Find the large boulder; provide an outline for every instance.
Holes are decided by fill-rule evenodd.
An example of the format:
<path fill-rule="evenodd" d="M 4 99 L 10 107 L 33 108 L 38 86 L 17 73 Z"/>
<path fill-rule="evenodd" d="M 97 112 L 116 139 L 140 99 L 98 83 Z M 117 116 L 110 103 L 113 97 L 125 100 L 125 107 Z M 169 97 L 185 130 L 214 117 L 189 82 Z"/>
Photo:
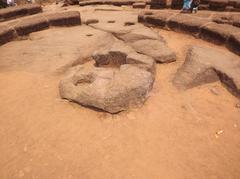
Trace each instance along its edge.
<path fill-rule="evenodd" d="M 116 40 L 111 47 L 104 47 L 93 53 L 92 57 L 95 62 L 95 66 L 83 65 L 77 66 L 72 69 L 67 77 L 60 82 L 60 93 L 61 97 L 76 102 L 85 106 L 89 106 L 103 110 L 112 113 L 116 113 L 127 109 L 131 107 L 142 105 L 148 96 L 148 93 L 151 89 L 154 81 L 155 73 L 155 61 L 150 57 L 137 53 L 130 47 L 123 42 L 118 40 Z"/>
<path fill-rule="evenodd" d="M 152 57 L 156 62 L 163 63 L 169 63 L 175 61 L 176 61 L 176 56 L 175 52 L 168 47 L 165 43 L 159 40 L 156 40 L 146 39 L 144 40 L 139 40 L 135 42 L 131 43 L 130 42 L 131 47 L 139 53 Z"/>
<path fill-rule="evenodd" d="M 119 69 L 110 68 L 94 67 L 78 66 L 72 69 L 69 75 L 64 79 L 60 81 L 59 89 L 61 97 L 78 103 L 84 106 L 88 106 L 106 111 L 110 113 L 117 113 L 124 110 L 128 109 L 129 107 L 138 106 L 142 105 L 148 96 L 148 94 L 152 87 L 154 79 L 152 74 L 145 70 L 132 65 L 121 65 Z"/>
<path fill-rule="evenodd" d="M 216 81 L 220 79 L 221 82 L 225 84 L 228 89 L 234 94 L 240 96 L 240 60 L 238 56 L 233 55 L 230 53 L 222 53 L 221 51 L 217 50 L 207 47 L 196 46 L 192 46 L 188 51 L 184 64 L 178 70 L 173 81 L 174 85 L 180 89 L 188 89 L 200 85 Z"/>

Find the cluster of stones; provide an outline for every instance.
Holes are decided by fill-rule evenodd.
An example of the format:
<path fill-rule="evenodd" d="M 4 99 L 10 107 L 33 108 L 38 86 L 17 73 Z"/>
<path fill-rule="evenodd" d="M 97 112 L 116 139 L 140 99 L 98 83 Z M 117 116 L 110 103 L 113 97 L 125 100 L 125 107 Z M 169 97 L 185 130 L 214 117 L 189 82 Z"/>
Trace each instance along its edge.
<path fill-rule="evenodd" d="M 90 23 L 87 19 L 88 24 L 93 27 L 100 29 L 113 35 L 112 45 L 107 47 L 103 47 L 91 55 L 95 65 L 80 65 L 71 69 L 69 73 L 60 83 L 59 88 L 61 97 L 78 103 L 85 106 L 88 106 L 106 111 L 112 113 L 117 113 L 121 111 L 126 110 L 131 107 L 138 107 L 142 105 L 148 97 L 150 91 L 153 85 L 155 77 L 155 66 L 156 62 L 161 63 L 169 63 L 176 60 L 176 54 L 170 49 L 162 38 L 158 34 L 143 26 L 137 26 L 131 30 L 122 32 L 111 30 L 95 23 Z"/>
<path fill-rule="evenodd" d="M 90 65 L 86 64 L 76 66 L 70 69 L 68 74 L 60 81 L 59 86 L 60 96 L 65 99 L 76 102 L 82 105 L 103 110 L 112 113 L 117 113 L 130 107 L 141 106 L 146 100 L 153 85 L 155 77 L 155 63 L 169 63 L 176 60 L 176 55 L 167 45 L 163 38 L 148 28 L 140 24 L 136 25 L 130 22 L 125 23 L 125 32 L 115 28 L 112 30 L 110 25 L 104 26 L 103 24 L 97 25 L 99 20 L 87 20 L 85 24 L 111 34 L 112 40 L 111 45 L 105 46 L 92 54 L 91 58 L 94 63 Z M 173 80 L 173 84 L 180 89 L 188 89 L 203 84 L 219 80 L 235 95 L 240 96 L 240 64 L 238 56 L 223 53 L 214 49 L 196 46 L 192 46 L 188 51 L 184 64 L 178 70 Z M 196 36 L 218 44 L 225 44 L 236 53 L 240 55 L 240 37 L 238 16 L 229 15 L 227 18 L 223 16 L 212 16 L 212 18 L 201 18 L 194 16 L 165 12 L 143 12 L 138 17 L 138 21 L 146 24 L 189 33 Z M 51 26 L 69 26 L 82 24 L 79 11 L 68 11 L 51 14 L 40 14 L 26 18 L 22 18 L 0 27 L 0 44 L 4 44 L 18 36 L 28 35 L 29 33 L 45 29 Z M 126 30 L 126 26 L 132 27 Z"/>
<path fill-rule="evenodd" d="M 231 24 L 219 24 L 213 21 L 213 19 L 216 21 L 220 18 L 216 15 L 215 18 L 202 18 L 196 16 L 190 15 L 180 14 L 168 12 L 142 12 L 138 17 L 138 21 L 143 23 L 147 25 L 153 25 L 158 27 L 187 33 L 211 42 L 221 45 L 225 45 L 231 50 L 237 54 L 240 54 L 240 33 L 239 22 L 240 18 L 238 13 L 235 17 L 235 22 L 231 21 L 235 26 Z"/>
<path fill-rule="evenodd" d="M 30 33 L 46 29 L 52 26 L 67 26 L 80 25 L 81 23 L 80 13 L 77 11 L 68 11 L 66 12 L 61 12 L 50 14 L 40 14 L 32 16 L 19 19 L 16 20 L 10 23 L 6 23 L 5 25 L 0 25 L 0 45 L 4 44 L 20 36 L 28 35 Z"/>

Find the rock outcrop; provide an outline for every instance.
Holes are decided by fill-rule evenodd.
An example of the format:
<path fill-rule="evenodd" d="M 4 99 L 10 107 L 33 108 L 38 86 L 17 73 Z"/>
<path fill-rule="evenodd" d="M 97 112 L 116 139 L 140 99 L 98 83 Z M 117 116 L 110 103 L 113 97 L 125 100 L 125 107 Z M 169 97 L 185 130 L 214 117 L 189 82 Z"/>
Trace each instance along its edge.
<path fill-rule="evenodd" d="M 239 57 L 231 54 L 221 53 L 223 52 L 208 47 L 192 46 L 187 53 L 186 59 L 183 65 L 178 70 L 173 81 L 174 85 L 180 89 L 186 89 L 190 88 L 207 83 L 213 82 L 219 80 L 234 94 L 238 96 L 240 95 L 240 62 Z"/>
<path fill-rule="evenodd" d="M 153 84 L 153 75 L 149 72 L 132 65 L 121 65 L 119 69 L 98 67 L 93 67 L 91 68 L 82 66 L 78 66 L 72 69 L 71 73 L 66 78 L 61 81 L 59 86 L 60 92 L 61 97 L 78 103 L 84 106 L 88 106 L 103 110 L 112 113 L 117 113 L 127 109 L 131 106 L 139 106 L 143 104 L 146 99 L 149 92 Z"/>
<path fill-rule="evenodd" d="M 123 42 L 118 40 L 109 48 L 104 48 L 94 53 L 92 57 L 95 62 L 95 66 L 89 67 L 83 65 L 73 68 L 68 76 L 60 82 L 60 93 L 61 97 L 78 103 L 85 106 L 89 106 L 103 110 L 112 113 L 116 113 L 127 109 L 130 107 L 142 105 L 147 98 L 148 94 L 152 87 L 154 81 L 155 71 L 155 62 L 151 57 L 136 53 L 134 50 Z"/>

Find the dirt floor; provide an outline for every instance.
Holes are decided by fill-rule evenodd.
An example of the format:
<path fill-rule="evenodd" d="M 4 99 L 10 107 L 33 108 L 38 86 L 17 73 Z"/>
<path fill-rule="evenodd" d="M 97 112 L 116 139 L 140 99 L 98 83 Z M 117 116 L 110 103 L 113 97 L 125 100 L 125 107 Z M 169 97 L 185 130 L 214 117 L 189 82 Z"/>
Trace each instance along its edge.
<path fill-rule="evenodd" d="M 214 47 L 226 52 L 225 47 L 220 47 L 184 34 L 155 29 L 165 38 L 168 44 L 177 54 L 177 62 L 157 65 L 156 81 L 148 99 L 142 108 L 134 109 L 114 115 L 97 111 L 60 99 L 58 91 L 58 83 L 64 73 L 66 68 L 78 62 L 79 55 L 83 57 L 104 43 L 105 33 L 85 26 L 66 28 L 55 28 L 31 34 L 29 39 L 11 42 L 0 47 L 0 137 L 0 179 L 24 178 L 43 179 L 131 179 L 207 179 L 240 179 L 240 108 L 235 107 L 239 100 L 228 92 L 224 86 L 219 82 L 208 84 L 185 91 L 179 91 L 172 84 L 172 79 L 177 70 L 184 60 L 186 51 L 189 45 L 196 44 Z M 88 32 L 95 34 L 90 40 L 86 40 Z M 115 16 L 111 16 L 111 18 L 117 17 L 119 13 L 115 12 Z M 94 48 L 89 43 L 95 43 Z M 88 51 L 85 45 L 92 49 Z"/>

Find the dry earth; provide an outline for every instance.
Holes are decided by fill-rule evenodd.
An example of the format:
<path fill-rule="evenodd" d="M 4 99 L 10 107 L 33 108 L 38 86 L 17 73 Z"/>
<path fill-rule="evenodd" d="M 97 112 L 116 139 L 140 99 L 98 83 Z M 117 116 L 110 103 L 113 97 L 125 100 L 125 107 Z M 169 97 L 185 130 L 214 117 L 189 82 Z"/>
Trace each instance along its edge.
<path fill-rule="evenodd" d="M 155 84 L 149 98 L 143 107 L 114 115 L 97 111 L 60 99 L 58 91 L 58 84 L 67 67 L 83 62 L 80 59 L 86 56 L 94 50 L 108 43 L 106 33 L 84 25 L 70 28 L 55 28 L 31 34 L 28 40 L 14 41 L 0 47 L 0 136 L 0 179 L 25 178 L 88 179 L 86 178 L 103 179 L 134 179 L 157 179 L 161 178 L 170 179 L 238 179 L 240 175 L 240 109 L 235 106 L 239 103 L 239 99 L 230 94 L 219 82 L 204 85 L 185 91 L 178 91 L 172 84 L 172 80 L 177 70 L 184 61 L 186 51 L 190 45 L 196 44 L 214 47 L 226 53 L 226 49 L 186 35 L 168 31 L 153 29 L 164 37 L 168 44 L 177 54 L 177 62 L 157 65 Z M 136 21 L 137 11 L 93 11 L 94 7 L 81 9 L 83 19 L 96 17 L 109 20 L 123 21 L 130 20 Z M 53 7 L 47 7 L 49 11 L 53 10 Z M 79 9 L 79 7 L 72 7 L 72 9 Z M 88 37 L 87 34 L 94 34 Z"/>

